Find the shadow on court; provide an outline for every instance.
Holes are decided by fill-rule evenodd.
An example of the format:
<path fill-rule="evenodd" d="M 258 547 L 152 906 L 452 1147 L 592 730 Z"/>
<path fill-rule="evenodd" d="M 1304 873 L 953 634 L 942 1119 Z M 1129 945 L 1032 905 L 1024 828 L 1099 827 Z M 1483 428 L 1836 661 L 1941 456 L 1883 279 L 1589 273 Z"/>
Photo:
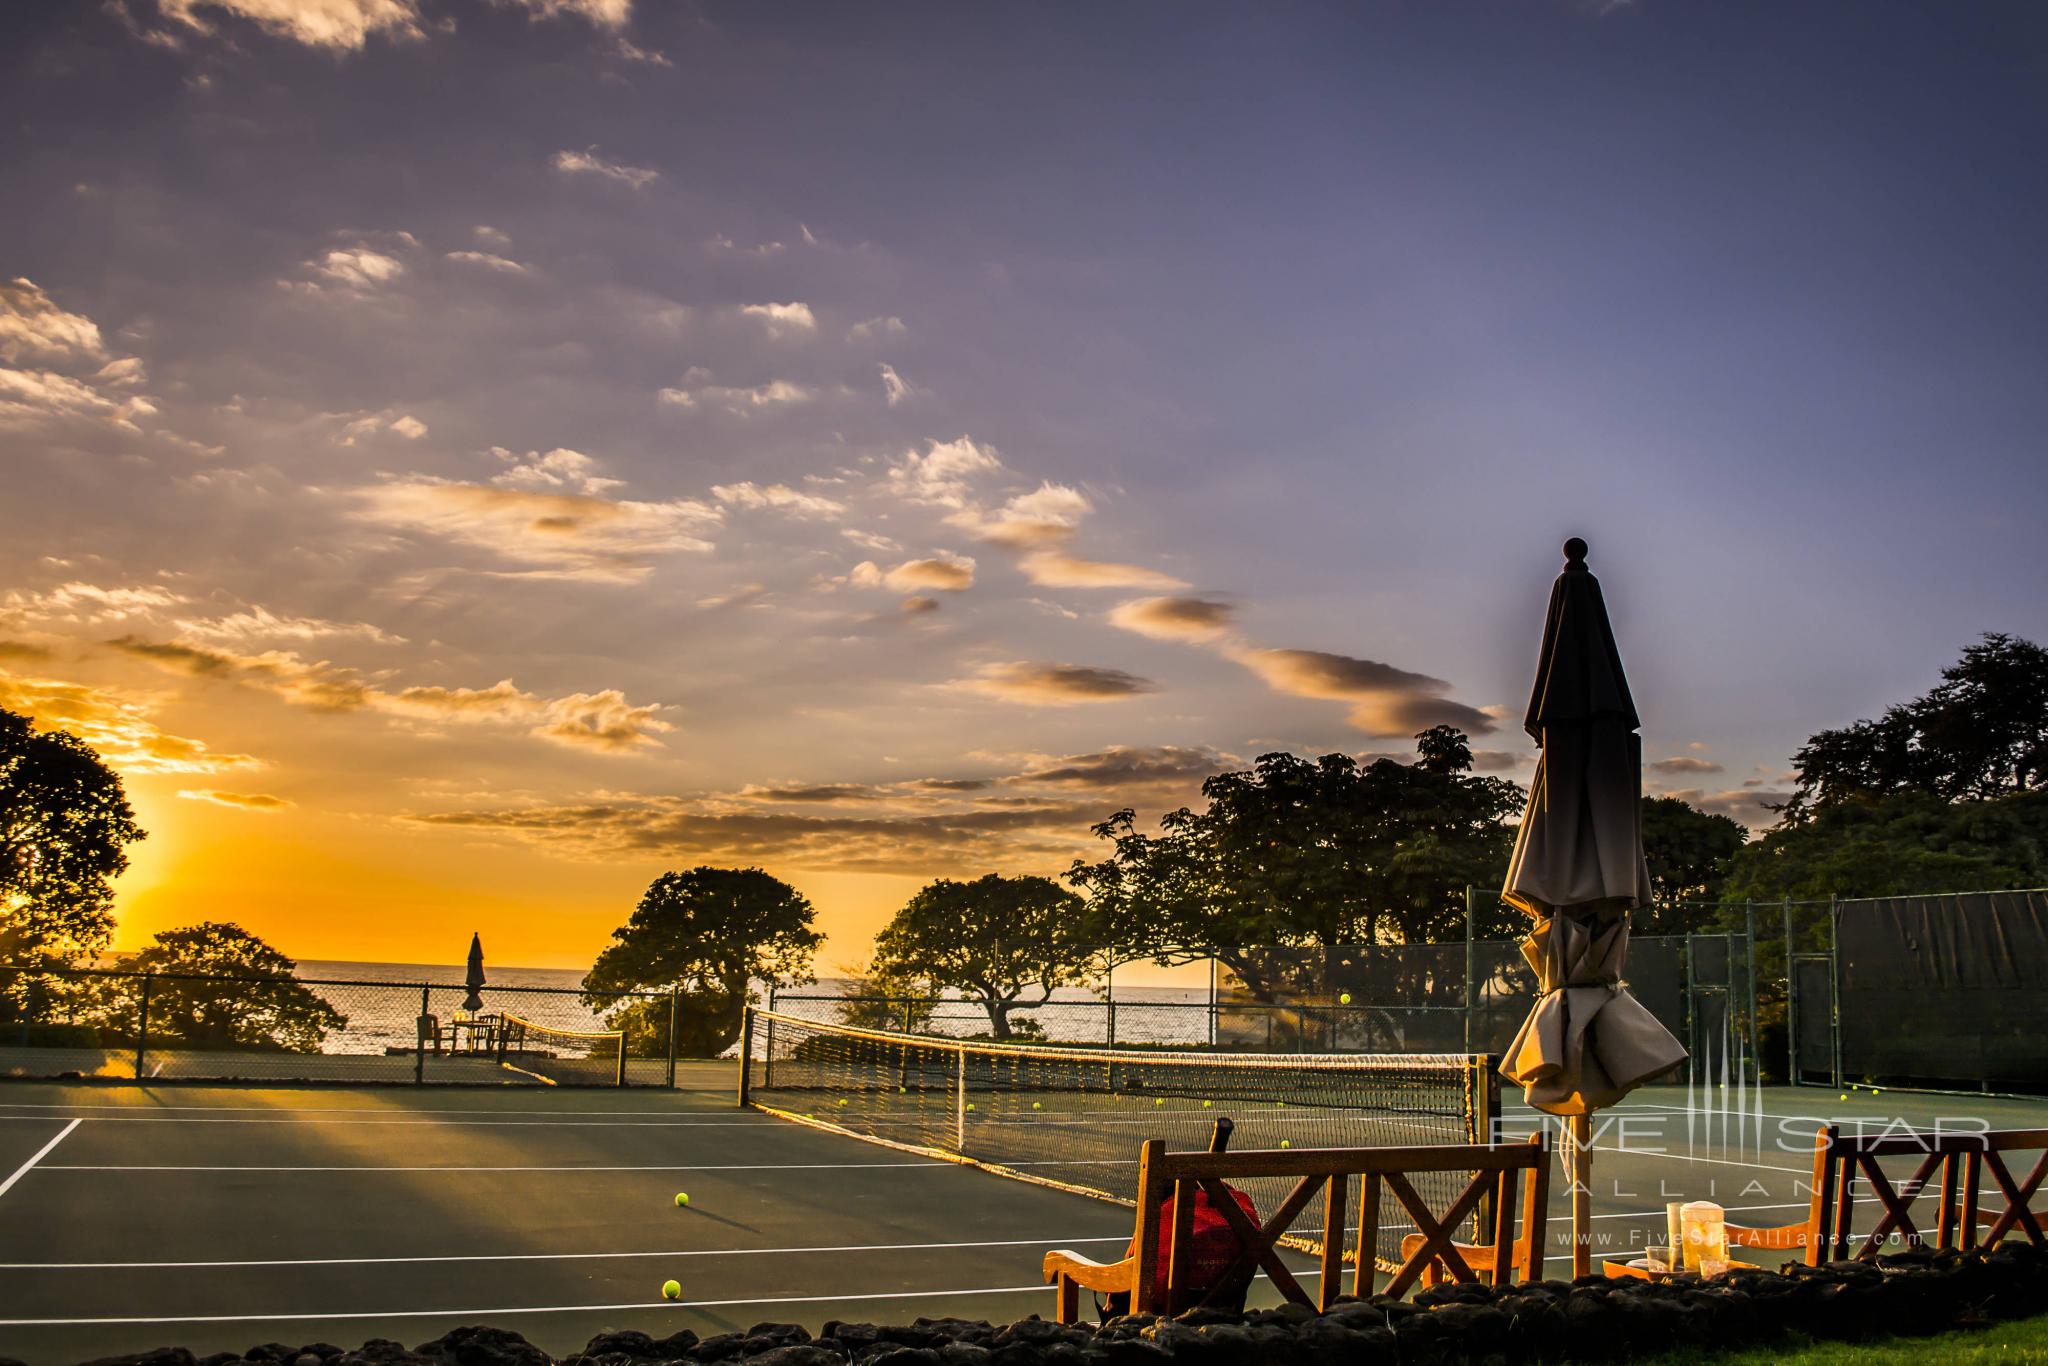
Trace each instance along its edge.
<path fill-rule="evenodd" d="M 921 1315 L 1007 1320 L 1052 1310 L 1037 1270 L 1043 1251 L 1059 1245 L 1108 1259 L 1130 1236 L 1131 1214 L 1114 1205 L 734 1109 L 730 1064 L 685 1066 L 679 1090 L 238 1089 L 7 1084 L 0 1095 L 0 1353 L 51 1366 L 173 1343 L 204 1352 L 385 1337 L 415 1345 L 462 1323 L 498 1323 L 559 1354 L 610 1328 L 718 1333 L 764 1321 L 906 1321 Z M 2048 1122 L 2048 1105 L 2012 1100 L 1775 1090 L 1739 1100 L 1650 1087 L 1613 1112 L 1596 1138 L 1594 1203 L 1599 1251 L 1637 1249 L 1661 1228 L 1665 1200 L 1715 1198 L 1741 1223 L 1786 1223 L 1804 1212 L 1812 1128 L 1820 1122 L 2038 1126 Z M 1566 1195 L 1554 1201 L 1551 1275 L 1566 1274 Z M 1508 1135 L 1527 1132 L 1535 1117 L 1511 1105 L 1502 1124 Z M 684 1287 L 681 1303 L 663 1303 L 658 1287 L 672 1277 Z"/>

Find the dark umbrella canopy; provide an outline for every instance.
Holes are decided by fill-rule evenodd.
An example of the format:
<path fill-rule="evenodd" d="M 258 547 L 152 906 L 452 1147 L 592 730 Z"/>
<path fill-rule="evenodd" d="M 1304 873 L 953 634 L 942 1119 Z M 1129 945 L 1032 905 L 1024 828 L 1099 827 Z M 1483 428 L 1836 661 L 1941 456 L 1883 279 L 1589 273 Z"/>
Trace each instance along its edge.
<path fill-rule="evenodd" d="M 1630 909 L 1652 900 L 1641 838 L 1641 746 L 1639 725 L 1598 582 L 1585 566 L 1586 543 L 1575 538 L 1566 545 L 1567 564 L 1552 590 L 1539 666 L 1525 725 L 1542 750 L 1502 895 L 1537 920 L 1521 951 L 1539 980 L 1539 997 L 1501 1065 L 1502 1074 L 1523 1086 L 1528 1104 L 1547 1113 L 1577 1117 L 1614 1103 L 1641 1084 L 1685 1059 L 1683 1046 L 1623 986 Z"/>
<path fill-rule="evenodd" d="M 472 943 L 468 953 L 465 983 L 468 993 L 461 1007 L 467 1011 L 478 1011 L 484 1006 L 479 992 L 486 984 L 483 963 L 483 953 L 479 934 L 473 932 Z"/>

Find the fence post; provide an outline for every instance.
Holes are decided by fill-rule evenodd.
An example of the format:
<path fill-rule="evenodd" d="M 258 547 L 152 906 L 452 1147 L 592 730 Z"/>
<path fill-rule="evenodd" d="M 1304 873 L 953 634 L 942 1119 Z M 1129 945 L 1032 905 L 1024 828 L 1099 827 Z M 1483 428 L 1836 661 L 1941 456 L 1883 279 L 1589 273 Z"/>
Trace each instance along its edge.
<path fill-rule="evenodd" d="M 1754 901 L 1745 903 L 1746 950 L 1747 956 L 1746 1001 L 1747 1031 L 1751 1067 L 1755 1075 L 1757 1085 L 1761 1086 L 1761 1047 L 1760 1026 L 1757 1016 L 1756 927 L 1755 906 Z"/>
<path fill-rule="evenodd" d="M 1841 973 L 1839 947 L 1839 895 L 1830 894 L 1829 906 L 1830 1009 L 1832 1084 L 1838 1088 L 1843 1086 L 1842 1047 Z"/>
<path fill-rule="evenodd" d="M 430 1009 L 430 984 L 421 984 L 420 1009 L 416 1026 L 415 1084 L 424 1084 L 426 1037 L 427 1022 Z"/>
<path fill-rule="evenodd" d="M 1787 1037 L 1787 1080 L 1789 1085 L 1800 1085 L 1798 1058 L 1797 1008 L 1794 960 L 1794 927 L 1789 897 L 1781 901 L 1783 925 L 1785 965 L 1785 982 L 1784 991 Z"/>
<path fill-rule="evenodd" d="M 1107 1002 L 1106 1046 L 1114 1048 L 1116 1041 L 1116 1005 L 1113 995 Z"/>
<path fill-rule="evenodd" d="M 1473 1025 L 1475 986 L 1476 888 L 1469 883 L 1465 890 L 1464 1001 L 1463 1051 L 1469 1054 L 1473 1051 Z"/>
<path fill-rule="evenodd" d="M 905 997 L 903 1003 L 903 1032 L 907 1035 L 916 1033 L 916 1003 L 915 998 Z"/>
<path fill-rule="evenodd" d="M 669 1002 L 668 1038 L 666 1066 L 666 1083 L 669 1089 L 675 1089 L 678 1051 L 679 999 L 680 987 L 672 985 Z"/>
<path fill-rule="evenodd" d="M 139 980 L 138 1024 L 135 1063 L 135 1076 L 139 1081 L 146 1078 L 146 1053 L 148 1036 L 151 974 L 145 970 Z"/>

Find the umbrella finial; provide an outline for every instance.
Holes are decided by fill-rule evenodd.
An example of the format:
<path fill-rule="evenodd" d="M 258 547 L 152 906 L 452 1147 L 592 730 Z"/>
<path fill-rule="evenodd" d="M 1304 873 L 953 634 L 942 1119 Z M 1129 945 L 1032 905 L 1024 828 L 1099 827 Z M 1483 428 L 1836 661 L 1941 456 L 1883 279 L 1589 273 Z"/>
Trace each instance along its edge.
<path fill-rule="evenodd" d="M 1582 538 L 1573 537 L 1564 542 L 1563 551 L 1567 561 L 1566 570 L 1585 571 L 1585 561 L 1588 551 L 1587 543 Z"/>

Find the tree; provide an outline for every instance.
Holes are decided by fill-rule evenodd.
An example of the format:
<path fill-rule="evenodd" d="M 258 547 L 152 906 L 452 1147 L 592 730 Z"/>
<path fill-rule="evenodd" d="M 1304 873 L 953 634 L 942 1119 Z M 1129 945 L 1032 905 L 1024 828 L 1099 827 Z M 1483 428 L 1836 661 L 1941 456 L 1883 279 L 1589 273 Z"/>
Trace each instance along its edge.
<path fill-rule="evenodd" d="M 1112 849 L 1100 862 L 1076 861 L 1067 879 L 1089 895 L 1093 936 L 1131 958 L 1217 957 L 1262 1001 L 1327 985 L 1343 945 L 1440 942 L 1465 935 L 1465 886 L 1498 880 L 1512 851 L 1512 818 L 1523 802 L 1521 790 L 1510 781 L 1472 776 L 1469 744 L 1453 727 L 1435 727 L 1416 736 L 1420 760 L 1411 765 L 1384 758 L 1364 767 L 1343 753 L 1308 760 L 1286 753 L 1262 755 L 1250 771 L 1219 774 L 1204 782 L 1207 810 L 1180 809 L 1163 816 L 1157 837 L 1137 831 L 1133 811 L 1120 811 L 1093 829 Z M 1488 898 L 1482 908 L 1481 936 L 1520 932 L 1521 918 Z"/>
<path fill-rule="evenodd" d="M 757 868 L 729 869 L 701 866 L 686 872 L 669 872 L 653 880 L 626 924 L 615 931 L 582 983 L 586 1006 L 605 1015 L 608 1028 L 624 1028 L 639 1052 L 667 1052 L 669 1003 L 655 1000 L 621 1002 L 617 993 L 637 991 L 680 992 L 675 1049 L 684 1056 L 717 1056 L 737 1040 L 753 979 L 784 983 L 812 981 L 811 963 L 822 936 L 812 929 L 813 907 L 796 889 Z"/>
<path fill-rule="evenodd" d="M 1884 896 L 2034 887 L 2048 884 L 2048 792 L 2032 792 L 1995 801 L 1948 802 L 1926 793 L 1903 793 L 1882 799 L 1845 800 L 1818 807 L 1802 820 L 1783 822 L 1732 859 L 1726 894 L 1736 900 L 1820 899 L 1835 896 Z"/>
<path fill-rule="evenodd" d="M 1889 708 L 1881 718 L 1814 734 L 1794 757 L 1799 781 L 1785 812 L 1789 820 L 1804 821 L 1821 808 L 1844 801 L 1881 799 L 1912 792 L 1952 801 L 1987 800 L 2048 788 L 2048 649 L 2007 635 L 1993 632 L 1965 650 L 1960 660 L 1942 672 L 1942 682 L 1921 697 Z"/>
<path fill-rule="evenodd" d="M 59 965 L 93 959 L 107 947 L 112 935 L 113 879 L 127 867 L 126 845 L 146 838 L 126 800 L 120 777 L 83 741 L 68 733 L 34 730 L 29 718 L 0 709 L 0 962 Z"/>
<path fill-rule="evenodd" d="M 1708 905 L 1720 901 L 1729 859 L 1748 842 L 1745 828 L 1730 817 L 1702 811 L 1675 797 L 1650 797 L 1642 802 L 1641 832 L 1654 895 L 1654 906 L 1632 914 L 1634 932 L 1645 934 L 1697 932 L 1705 927 L 1690 922 L 1683 907 Z"/>
<path fill-rule="evenodd" d="M 196 1047 L 318 1053 L 327 1034 L 346 1027 L 348 1019 L 313 991 L 293 979 L 296 963 L 255 935 L 232 923 L 207 922 L 161 932 L 130 961 L 133 970 L 150 973 L 149 1030 L 152 1038 L 170 1038 Z"/>
<path fill-rule="evenodd" d="M 1046 877 L 988 875 L 966 883 L 940 878 L 921 889 L 877 936 L 873 970 L 891 979 L 920 981 L 935 991 L 956 990 L 982 1005 L 989 1015 L 993 1038 L 1006 1040 L 1019 1030 L 1009 1017 L 1011 1009 L 1045 1004 L 1056 988 L 1086 981 L 1096 950 L 1088 941 L 1083 899 Z M 1037 989 L 1037 999 L 1023 999 L 1028 989 Z"/>

